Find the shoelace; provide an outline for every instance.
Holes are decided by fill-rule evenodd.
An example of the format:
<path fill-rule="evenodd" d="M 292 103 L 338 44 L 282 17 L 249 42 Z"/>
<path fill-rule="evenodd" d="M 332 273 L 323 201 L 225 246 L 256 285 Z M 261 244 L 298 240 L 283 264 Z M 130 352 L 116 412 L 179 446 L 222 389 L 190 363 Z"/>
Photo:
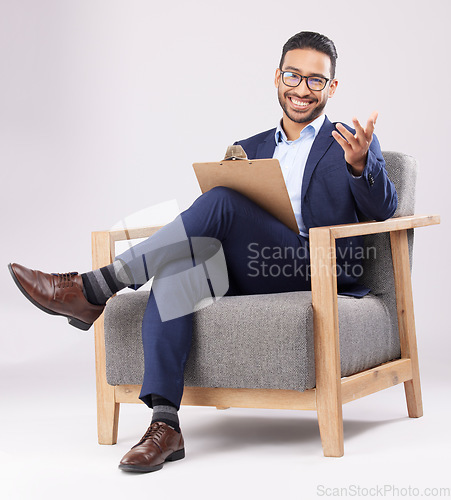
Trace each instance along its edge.
<path fill-rule="evenodd" d="M 74 286 L 74 282 L 71 277 L 78 275 L 78 273 L 76 272 L 71 272 L 67 273 L 50 273 L 54 276 L 58 276 L 58 281 L 57 286 L 59 287 L 63 287 Z"/>
<path fill-rule="evenodd" d="M 164 433 L 163 424 L 160 422 L 153 422 L 155 423 L 151 424 L 139 442 L 136 446 L 143 443 L 145 440 L 150 439 L 159 447 L 157 440 L 162 437 Z"/>

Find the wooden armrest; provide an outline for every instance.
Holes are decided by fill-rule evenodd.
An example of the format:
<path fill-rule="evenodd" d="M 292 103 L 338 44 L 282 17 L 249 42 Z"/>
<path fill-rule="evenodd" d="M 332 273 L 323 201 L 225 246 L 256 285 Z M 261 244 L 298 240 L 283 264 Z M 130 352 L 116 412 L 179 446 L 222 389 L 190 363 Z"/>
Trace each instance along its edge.
<path fill-rule="evenodd" d="M 97 269 L 108 265 L 113 262 L 115 255 L 115 242 L 119 241 L 136 239 L 149 237 L 164 226 L 148 226 L 150 227 L 135 228 L 116 230 L 98 231 L 92 232 L 92 255 L 93 269 Z"/>
<path fill-rule="evenodd" d="M 410 216 L 395 218 L 379 222 L 374 221 L 340 225 L 319 227 L 310 229 L 310 241 L 312 250 L 316 243 L 317 235 L 327 232 L 329 236 L 325 239 L 331 238 L 329 248 L 334 247 L 334 239 L 353 236 L 396 231 L 432 225 L 440 223 L 440 215 L 415 215 Z M 97 231 L 92 233 L 93 269 L 98 268 L 110 264 L 114 259 L 115 254 L 114 243 L 117 241 L 145 238 L 150 236 L 164 226 L 150 226 L 148 227 L 134 228 L 119 230 Z"/>
<path fill-rule="evenodd" d="M 150 236 L 163 227 L 164 226 L 147 226 L 149 227 L 127 228 L 128 229 L 114 230 L 102 231 L 98 233 L 107 233 L 111 241 L 112 242 L 142 238 L 146 238 Z"/>
<path fill-rule="evenodd" d="M 376 221 L 311 228 L 309 234 L 311 267 L 312 277 L 312 297 L 313 307 L 319 309 L 325 304 L 335 303 L 333 314 L 336 314 L 337 281 L 336 276 L 336 255 L 335 240 L 339 238 L 386 232 L 390 232 L 392 244 L 396 239 L 396 247 L 402 238 L 405 254 L 408 255 L 407 245 L 406 230 L 440 223 L 440 215 L 414 215 L 389 219 L 385 221 Z M 397 264 L 394 259 L 395 273 Z"/>
<path fill-rule="evenodd" d="M 374 221 L 340 225 L 319 227 L 310 229 L 311 243 L 313 249 L 318 233 L 324 234 L 325 230 L 329 235 L 329 238 L 335 239 L 353 236 L 396 231 L 432 225 L 440 223 L 440 215 L 416 215 L 410 216 L 395 218 L 379 222 Z M 92 233 L 92 242 L 93 264 L 94 269 L 110 264 L 114 259 L 115 254 L 114 243 L 117 241 L 145 238 L 150 236 L 164 226 L 150 226 L 148 227 L 134 228 L 119 230 L 97 231 Z M 334 247 L 334 242 L 330 240 L 330 247 Z"/>
<path fill-rule="evenodd" d="M 396 231 L 421 227 L 438 224 L 440 224 L 440 215 L 413 215 L 402 217 L 392 218 L 385 221 L 373 221 L 322 227 L 310 229 L 310 237 L 313 232 L 326 230 L 330 231 L 330 235 L 335 239 L 354 236 Z"/>

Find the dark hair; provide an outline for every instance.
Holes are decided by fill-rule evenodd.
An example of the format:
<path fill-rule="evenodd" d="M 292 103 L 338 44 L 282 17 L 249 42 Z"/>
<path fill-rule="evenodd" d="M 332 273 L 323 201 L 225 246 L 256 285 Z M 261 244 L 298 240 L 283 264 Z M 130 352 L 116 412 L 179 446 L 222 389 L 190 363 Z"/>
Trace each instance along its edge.
<path fill-rule="evenodd" d="M 287 52 L 296 49 L 312 49 L 323 53 L 329 56 L 331 63 L 331 78 L 333 79 L 335 76 L 336 60 L 338 56 L 335 45 L 332 40 L 321 34 L 315 32 L 303 31 L 291 37 L 284 45 L 279 67 L 281 69 Z"/>

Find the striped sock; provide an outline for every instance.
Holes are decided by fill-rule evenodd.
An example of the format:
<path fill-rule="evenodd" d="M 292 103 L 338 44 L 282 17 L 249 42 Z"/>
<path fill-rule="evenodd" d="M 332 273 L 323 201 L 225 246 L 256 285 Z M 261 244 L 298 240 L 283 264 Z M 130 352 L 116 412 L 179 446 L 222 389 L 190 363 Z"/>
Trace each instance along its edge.
<path fill-rule="evenodd" d="M 109 265 L 93 271 L 85 273 L 81 275 L 83 282 L 83 292 L 87 300 L 91 303 L 97 305 L 104 305 L 108 299 L 120 290 L 133 283 L 130 272 L 120 260 L 118 260 Z"/>
<path fill-rule="evenodd" d="M 180 432 L 179 420 L 178 415 L 177 409 L 175 405 L 166 399 L 156 394 L 152 394 L 151 396 L 153 409 L 152 422 L 150 423 L 159 422 L 163 422 L 174 428 L 175 431 Z"/>

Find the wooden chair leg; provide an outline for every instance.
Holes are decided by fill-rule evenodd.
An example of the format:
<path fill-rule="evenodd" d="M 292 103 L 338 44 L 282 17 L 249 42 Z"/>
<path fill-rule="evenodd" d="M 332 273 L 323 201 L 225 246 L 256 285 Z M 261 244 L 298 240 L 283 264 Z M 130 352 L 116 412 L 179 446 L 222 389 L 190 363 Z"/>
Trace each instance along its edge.
<path fill-rule="evenodd" d="M 410 358 L 412 369 L 412 379 L 404 382 L 405 393 L 409 417 L 416 418 L 423 416 L 423 411 L 419 367 L 415 326 L 412 289 L 408 247 L 407 230 L 403 230 L 390 233 L 394 272 L 398 319 L 401 353 L 401 358 Z"/>
<path fill-rule="evenodd" d="M 418 418 L 423 416 L 423 407 L 422 402 L 421 387 L 419 378 L 416 380 L 411 380 L 404 382 L 404 386 L 408 411 L 409 418 Z"/>
<path fill-rule="evenodd" d="M 324 400 L 321 404 L 320 402 L 317 409 L 318 421 L 324 456 L 329 457 L 339 457 L 343 456 L 344 452 L 343 423 L 342 416 L 342 406 L 331 398 L 329 401 Z"/>
<path fill-rule="evenodd" d="M 97 417 L 98 439 L 98 444 L 108 445 L 112 445 L 117 443 L 118 424 L 120 404 L 108 399 L 105 394 L 97 394 Z"/>
<path fill-rule="evenodd" d="M 318 229 L 310 234 L 312 275 L 312 296 L 314 331 L 315 365 L 316 383 L 316 403 L 318 420 L 324 455 L 332 457 L 340 457 L 344 454 L 343 431 L 341 387 L 341 377 L 339 335 L 337 293 L 337 284 L 335 272 L 336 259 L 335 254 L 335 241 L 327 229 Z"/>
<path fill-rule="evenodd" d="M 95 350 L 96 383 L 97 403 L 97 417 L 98 439 L 99 444 L 116 444 L 117 439 L 119 412 L 120 405 L 115 401 L 115 391 L 114 386 L 108 385 L 106 377 L 106 358 L 105 349 L 104 318 L 103 313 L 94 324 Z M 112 242 L 108 232 L 92 232 L 92 251 L 93 269 L 97 269 L 104 266 L 111 264 L 113 253 Z"/>
<path fill-rule="evenodd" d="M 107 444 L 109 445 L 116 444 L 117 440 L 118 424 L 120 404 L 115 401 L 115 387 L 108 384 L 106 378 L 105 355 L 104 332 L 103 314 L 94 324 L 95 331 L 96 371 L 97 414 L 98 440 L 99 444 Z"/>

